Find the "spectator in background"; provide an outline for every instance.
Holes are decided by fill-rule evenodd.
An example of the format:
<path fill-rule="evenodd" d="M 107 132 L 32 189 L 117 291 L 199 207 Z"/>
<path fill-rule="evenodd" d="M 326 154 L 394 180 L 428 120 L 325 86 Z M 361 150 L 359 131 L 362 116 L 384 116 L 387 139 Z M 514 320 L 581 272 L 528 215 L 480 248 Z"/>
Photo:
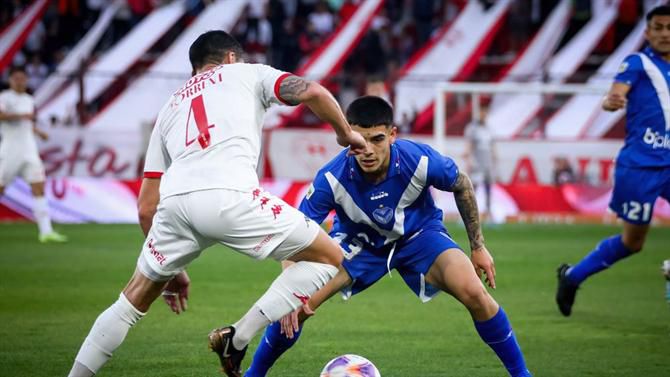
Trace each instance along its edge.
<path fill-rule="evenodd" d="M 270 43 L 270 53 L 269 60 L 270 64 L 282 70 L 290 70 L 282 66 L 283 55 L 282 44 L 282 39 L 284 36 L 284 30 L 287 13 L 282 1 L 278 0 L 269 0 L 267 7 L 267 19 L 270 25 L 271 33 L 272 37 Z"/>
<path fill-rule="evenodd" d="M 391 103 L 389 95 L 384 81 L 381 76 L 372 76 L 368 79 L 366 87 L 365 95 L 370 96 L 374 96 L 379 97 L 383 99 L 390 104 Z"/>
<path fill-rule="evenodd" d="M 339 10 L 338 14 L 340 19 L 340 23 L 346 22 L 354 13 L 357 7 L 353 0 L 345 0 L 342 4 Z"/>
<path fill-rule="evenodd" d="M 435 0 L 416 0 L 411 4 L 413 5 L 412 12 L 416 26 L 417 44 L 420 46 L 429 40 L 434 28 L 433 22 L 435 11 Z"/>
<path fill-rule="evenodd" d="M 308 21 L 304 30 L 300 33 L 298 38 L 299 44 L 300 54 L 303 59 L 307 59 L 310 55 L 313 52 L 321 46 L 323 39 L 319 33 L 317 33 L 316 29 L 313 23 Z"/>
<path fill-rule="evenodd" d="M 402 134 L 408 134 L 412 133 L 415 120 L 417 115 L 415 111 L 411 116 L 407 113 L 406 112 L 402 114 L 402 116 L 399 126 L 398 124 L 399 132 Z"/>
<path fill-rule="evenodd" d="M 287 71 L 293 71 L 298 67 L 300 60 L 300 55 L 294 52 L 301 49 L 300 36 L 295 27 L 295 21 L 291 20 L 287 20 L 284 25 L 284 34 L 281 36 L 279 46 L 281 50 L 281 61 L 277 68 Z"/>
<path fill-rule="evenodd" d="M 485 211 L 481 211 L 491 213 L 491 188 L 495 175 L 494 171 L 496 157 L 495 152 L 493 135 L 487 124 L 488 107 L 482 106 L 479 114 L 479 118 L 474 120 L 466 127 L 464 136 L 466 141 L 466 149 L 464 156 L 469 176 L 476 190 L 480 185 L 484 184 L 485 194 Z"/>
<path fill-rule="evenodd" d="M 31 58 L 30 63 L 25 67 L 26 73 L 28 77 L 28 87 L 33 93 L 42 83 L 47 77 L 49 72 L 48 67 L 44 63 L 41 58 L 39 54 L 35 53 Z"/>
<path fill-rule="evenodd" d="M 576 181 L 576 177 L 574 171 L 567 158 L 563 157 L 554 158 L 553 181 L 554 185 L 559 186 L 564 184 L 573 183 Z"/>
<path fill-rule="evenodd" d="M 35 25 L 33 29 L 26 40 L 24 48 L 29 54 L 33 54 L 41 52 L 43 46 L 46 38 L 46 29 L 43 22 L 40 19 Z"/>
<path fill-rule="evenodd" d="M 315 32 L 322 36 L 326 36 L 332 32 L 334 28 L 334 18 L 325 2 L 318 2 L 315 11 L 308 16 L 308 20 L 314 27 Z"/>

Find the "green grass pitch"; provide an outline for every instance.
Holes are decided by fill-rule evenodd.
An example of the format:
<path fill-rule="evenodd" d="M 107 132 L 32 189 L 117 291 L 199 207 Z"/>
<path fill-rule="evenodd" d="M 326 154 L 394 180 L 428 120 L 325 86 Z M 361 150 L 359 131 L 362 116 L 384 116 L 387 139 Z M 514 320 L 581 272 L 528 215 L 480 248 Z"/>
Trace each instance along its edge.
<path fill-rule="evenodd" d="M 484 229 L 488 247 L 496 259 L 498 289 L 491 294 L 506 308 L 530 367 L 535 376 L 667 376 L 670 360 L 670 308 L 664 299 L 664 282 L 659 269 L 662 260 L 670 258 L 670 229 L 652 229 L 644 252 L 589 280 L 580 291 L 572 318 L 562 318 L 554 304 L 555 268 L 563 261 L 576 262 L 603 237 L 619 231 L 617 227 L 516 224 Z M 98 314 L 114 301 L 132 273 L 142 238 L 138 226 L 100 225 L 59 226 L 72 241 L 62 245 L 37 244 L 35 226 L 31 224 L 0 224 L 0 376 L 65 376 L 80 345 Z M 315 377 L 330 358 L 347 353 L 359 354 L 374 361 L 384 377 L 505 376 L 505 371 L 491 350 L 480 341 L 464 308 L 444 293 L 428 304 L 421 304 L 396 273 L 346 303 L 337 297 L 324 305 L 307 325 L 300 342 L 276 364 L 270 376 Z M 256 262 L 217 246 L 208 250 L 188 268 L 193 282 L 188 312 L 176 317 L 162 302 L 155 303 L 150 312 L 132 331 L 99 376 L 219 376 L 216 357 L 206 348 L 206 334 L 213 328 L 235 321 L 258 298 L 279 271 L 279 265 L 273 261 Z M 457 225 L 449 226 L 456 241 L 467 245 L 464 231 Z M 244 364 L 247 366 L 258 341 L 256 337 Z"/>

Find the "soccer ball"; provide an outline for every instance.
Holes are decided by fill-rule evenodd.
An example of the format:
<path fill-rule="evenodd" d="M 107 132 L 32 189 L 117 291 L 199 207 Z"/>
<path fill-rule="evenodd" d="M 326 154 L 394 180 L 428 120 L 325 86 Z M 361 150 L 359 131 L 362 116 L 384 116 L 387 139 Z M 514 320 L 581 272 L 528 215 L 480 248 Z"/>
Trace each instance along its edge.
<path fill-rule="evenodd" d="M 350 354 L 346 354 L 335 358 L 326 364 L 319 377 L 381 377 L 379 372 L 372 362 L 361 356 Z"/>
<path fill-rule="evenodd" d="M 670 259 L 664 261 L 661 267 L 661 269 L 666 280 L 670 281 Z"/>

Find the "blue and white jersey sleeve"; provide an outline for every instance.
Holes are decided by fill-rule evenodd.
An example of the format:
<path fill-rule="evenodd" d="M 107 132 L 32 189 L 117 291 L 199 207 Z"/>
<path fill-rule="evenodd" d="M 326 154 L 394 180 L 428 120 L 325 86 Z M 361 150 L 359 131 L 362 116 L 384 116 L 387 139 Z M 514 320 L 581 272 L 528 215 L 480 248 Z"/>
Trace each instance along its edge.
<path fill-rule="evenodd" d="M 305 196 L 300 204 L 299 209 L 302 212 L 308 217 L 318 223 L 321 224 L 329 214 L 331 210 L 335 209 L 334 205 L 335 205 L 332 191 L 323 173 L 319 172 L 310 186 Z"/>
<path fill-rule="evenodd" d="M 443 155 L 432 148 L 428 146 L 425 146 L 425 152 L 429 158 L 428 169 L 428 184 L 438 189 L 444 191 L 452 191 L 453 187 L 457 180 L 459 175 L 459 169 L 452 159 Z"/>
<path fill-rule="evenodd" d="M 619 67 L 618 72 L 614 79 L 615 82 L 622 83 L 632 86 L 639 80 L 641 74 L 644 70 L 640 57 L 636 55 L 628 55 L 624 60 Z"/>

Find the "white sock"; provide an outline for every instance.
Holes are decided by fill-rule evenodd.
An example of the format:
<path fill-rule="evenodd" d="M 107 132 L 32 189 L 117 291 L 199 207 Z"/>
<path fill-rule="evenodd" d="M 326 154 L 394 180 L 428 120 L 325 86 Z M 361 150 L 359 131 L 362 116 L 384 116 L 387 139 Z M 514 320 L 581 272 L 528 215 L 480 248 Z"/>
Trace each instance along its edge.
<path fill-rule="evenodd" d="M 233 340 L 233 344 L 238 351 L 245 347 L 257 333 L 269 324 L 278 320 L 303 304 L 303 300 L 307 299 L 337 274 L 338 268 L 329 264 L 302 261 L 294 264 L 284 270 L 273 282 L 266 292 L 235 326 L 236 331 Z"/>
<path fill-rule="evenodd" d="M 142 318 L 145 314 L 136 309 L 127 299 L 122 292 L 117 301 L 113 304 L 98 317 L 81 347 L 75 359 L 75 363 L 68 377 L 88 377 L 84 370 L 76 364 L 80 364 L 94 374 L 105 364 L 112 354 L 122 343 L 130 328 Z"/>
<path fill-rule="evenodd" d="M 38 227 L 40 235 L 48 234 L 53 232 L 50 216 L 49 217 L 48 203 L 46 197 L 41 196 L 39 197 L 34 197 L 33 211 Z"/>
<path fill-rule="evenodd" d="M 258 331 L 268 326 L 271 322 L 264 314 L 262 310 L 257 305 L 253 305 L 250 309 L 238 322 L 233 325 L 235 328 L 235 334 L 233 338 L 233 346 L 238 350 L 242 350 L 253 338 Z"/>
<path fill-rule="evenodd" d="M 95 374 L 82 364 L 76 361 L 75 361 L 74 365 L 69 375 L 69 377 L 91 377 L 95 375 Z"/>

